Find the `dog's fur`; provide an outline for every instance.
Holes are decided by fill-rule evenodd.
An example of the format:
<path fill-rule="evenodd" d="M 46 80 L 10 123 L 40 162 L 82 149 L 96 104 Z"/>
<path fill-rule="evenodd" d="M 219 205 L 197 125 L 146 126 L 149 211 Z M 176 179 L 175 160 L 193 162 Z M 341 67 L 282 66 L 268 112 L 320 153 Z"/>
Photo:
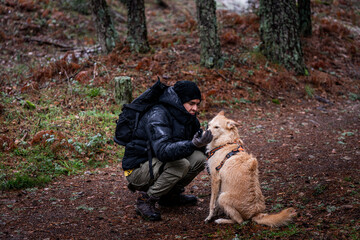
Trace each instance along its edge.
<path fill-rule="evenodd" d="M 231 157 L 227 159 L 225 163 L 219 171 L 215 169 L 221 162 L 225 158 L 226 154 L 230 152 L 237 147 L 236 143 L 243 144 L 239 136 L 236 122 L 225 117 L 222 111 L 209 122 L 209 129 L 212 131 L 213 139 L 207 146 L 207 150 L 210 151 L 217 147 L 225 145 L 224 147 L 217 151 L 209 158 L 208 162 L 211 178 L 211 190 L 210 211 L 208 217 L 204 220 L 209 223 L 216 214 L 217 210 L 217 205 L 224 210 L 225 214 L 231 219 L 217 219 L 215 223 L 242 223 L 244 220 L 251 219 L 257 223 L 267 225 L 272 227 L 286 225 L 296 213 L 294 208 L 289 208 L 284 210 L 279 213 L 270 215 L 263 213 L 265 209 L 265 203 L 263 194 L 262 194 L 258 178 L 258 163 L 256 158 L 244 151 L 239 152 Z"/>

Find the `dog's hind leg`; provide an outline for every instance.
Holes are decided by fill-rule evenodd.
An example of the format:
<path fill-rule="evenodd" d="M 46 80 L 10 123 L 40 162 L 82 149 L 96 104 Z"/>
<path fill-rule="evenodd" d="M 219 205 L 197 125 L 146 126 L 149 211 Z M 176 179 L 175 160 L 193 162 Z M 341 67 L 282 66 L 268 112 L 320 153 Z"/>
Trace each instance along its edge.
<path fill-rule="evenodd" d="M 218 201 L 219 205 L 223 208 L 225 213 L 231 218 L 231 222 L 229 219 L 220 219 L 216 220 L 216 223 L 232 223 L 236 222 L 240 225 L 243 221 L 243 219 L 241 215 L 238 210 L 234 207 L 234 202 L 237 202 L 237 200 L 231 197 L 231 195 L 227 193 L 221 193 L 218 199 Z"/>

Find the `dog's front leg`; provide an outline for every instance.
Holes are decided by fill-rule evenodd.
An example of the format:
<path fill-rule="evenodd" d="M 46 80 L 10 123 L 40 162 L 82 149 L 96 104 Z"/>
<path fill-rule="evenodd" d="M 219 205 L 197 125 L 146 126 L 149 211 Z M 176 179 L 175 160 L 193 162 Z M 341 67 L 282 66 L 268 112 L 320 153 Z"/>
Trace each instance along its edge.
<path fill-rule="evenodd" d="M 214 216 L 214 214 L 216 206 L 216 201 L 218 197 L 220 189 L 220 178 L 219 174 L 214 174 L 211 179 L 211 197 L 210 201 L 209 214 L 205 221 L 207 224 Z"/>

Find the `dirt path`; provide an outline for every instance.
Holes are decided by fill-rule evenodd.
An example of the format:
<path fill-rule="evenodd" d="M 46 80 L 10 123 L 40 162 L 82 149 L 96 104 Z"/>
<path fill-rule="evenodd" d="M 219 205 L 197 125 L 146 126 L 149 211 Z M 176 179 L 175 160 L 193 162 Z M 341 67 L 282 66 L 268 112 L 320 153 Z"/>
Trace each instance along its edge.
<path fill-rule="evenodd" d="M 293 224 L 287 227 L 273 229 L 248 222 L 242 225 L 223 225 L 219 226 L 214 223 L 205 224 L 204 220 L 207 215 L 210 192 L 209 177 L 204 170 L 186 190 L 200 197 L 198 205 L 193 207 L 161 208 L 163 220 L 155 223 L 143 221 L 134 211 L 135 194 L 128 191 L 119 166 L 112 166 L 76 176 L 65 177 L 41 189 L 36 188 L 19 191 L 2 192 L 0 196 L 0 239 L 232 239 L 237 234 L 245 239 L 267 239 L 271 238 L 286 239 L 358 239 L 360 223 L 359 173 L 360 145 L 359 137 L 360 115 L 360 102 L 346 102 L 331 104 L 324 104 L 313 100 L 300 102 L 295 106 L 272 106 L 271 108 L 249 105 L 249 108 L 226 114 L 230 118 L 237 119 L 241 124 L 240 133 L 248 150 L 258 157 L 262 190 L 266 198 L 267 211 L 277 211 L 288 206 L 296 207 L 298 214 Z"/>

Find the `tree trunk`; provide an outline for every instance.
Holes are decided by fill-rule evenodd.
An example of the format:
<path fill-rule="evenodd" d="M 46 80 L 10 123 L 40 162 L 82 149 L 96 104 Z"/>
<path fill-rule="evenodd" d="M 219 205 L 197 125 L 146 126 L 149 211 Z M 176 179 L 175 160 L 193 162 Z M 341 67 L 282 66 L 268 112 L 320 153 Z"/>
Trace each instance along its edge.
<path fill-rule="evenodd" d="M 145 9 L 144 0 L 124 0 L 121 2 L 125 2 L 128 12 L 128 35 L 126 41 L 130 46 L 130 48 L 134 51 L 142 53 L 148 52 L 150 49 L 147 37 L 147 29 L 146 24 Z"/>
<path fill-rule="evenodd" d="M 130 103 L 132 100 L 132 87 L 131 78 L 126 76 L 122 76 L 120 77 L 115 77 L 114 80 L 115 85 L 114 94 L 116 103 L 121 106 L 124 104 Z"/>
<path fill-rule="evenodd" d="M 208 68 L 214 68 L 212 67 L 221 68 L 224 62 L 221 55 L 221 49 L 220 42 L 218 34 L 217 26 L 216 9 L 216 4 L 215 0 L 196 0 L 198 27 L 200 38 L 200 47 L 201 45 L 200 56 L 201 60 L 200 61 L 201 66 L 204 66 Z"/>
<path fill-rule="evenodd" d="M 111 16 L 110 16 L 106 0 L 91 0 L 91 5 L 92 11 L 95 16 L 95 25 L 97 32 L 97 36 L 102 52 L 107 53 L 111 52 L 114 47 L 115 47 L 116 43 L 118 40 L 118 35 L 113 24 Z"/>
<path fill-rule="evenodd" d="M 311 11 L 310 0 L 298 0 L 298 4 L 299 22 L 299 31 L 300 35 L 306 37 L 310 37 L 312 34 L 312 28 L 311 15 Z"/>
<path fill-rule="evenodd" d="M 295 0 L 260 0 L 260 33 L 261 43 L 260 50 L 270 61 L 282 64 L 289 70 L 293 70 L 296 74 L 303 75 L 308 73 L 304 62 L 300 39 L 298 32 L 298 17 L 296 9 Z"/>

